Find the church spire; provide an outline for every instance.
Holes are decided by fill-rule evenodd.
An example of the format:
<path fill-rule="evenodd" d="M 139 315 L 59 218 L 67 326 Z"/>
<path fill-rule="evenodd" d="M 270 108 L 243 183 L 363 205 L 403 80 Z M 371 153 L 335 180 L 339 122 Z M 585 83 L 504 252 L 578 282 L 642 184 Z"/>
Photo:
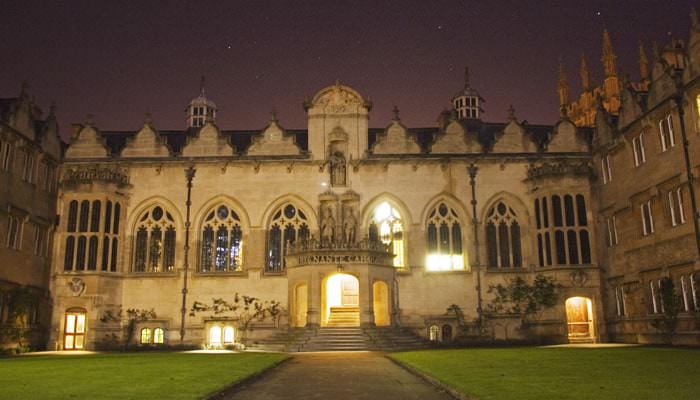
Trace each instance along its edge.
<path fill-rule="evenodd" d="M 649 73 L 648 60 L 645 48 L 641 40 L 639 42 L 639 59 L 640 79 L 645 80 L 649 78 Z"/>
<path fill-rule="evenodd" d="M 563 108 L 569 103 L 569 91 L 566 74 L 562 60 L 561 61 L 561 57 L 559 61 L 558 76 L 558 90 L 560 107 Z"/>
<path fill-rule="evenodd" d="M 612 46 L 609 33 L 605 28 L 603 34 L 603 54 L 601 60 L 603 64 L 606 79 L 607 78 L 612 77 L 616 77 L 616 59 L 617 57 L 614 52 Z"/>
<path fill-rule="evenodd" d="M 464 88 L 466 89 L 470 88 L 470 82 L 469 71 L 469 67 L 467 66 L 465 66 L 464 75 Z"/>
<path fill-rule="evenodd" d="M 581 84 L 583 91 L 587 92 L 590 88 L 590 76 L 589 72 L 586 58 L 583 52 L 581 56 L 580 74 L 581 80 Z"/>
<path fill-rule="evenodd" d="M 205 77 L 203 74 L 200 79 L 200 97 L 206 97 L 204 87 L 205 89 Z"/>

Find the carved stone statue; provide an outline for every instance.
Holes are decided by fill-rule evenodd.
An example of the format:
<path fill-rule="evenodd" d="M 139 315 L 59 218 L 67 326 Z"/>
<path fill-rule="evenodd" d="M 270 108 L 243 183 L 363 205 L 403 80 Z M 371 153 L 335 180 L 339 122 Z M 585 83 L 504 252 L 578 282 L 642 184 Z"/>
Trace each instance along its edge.
<path fill-rule="evenodd" d="M 343 223 L 343 234 L 345 243 L 352 244 L 356 242 L 357 221 L 354 215 L 353 210 L 351 206 L 346 206 L 344 218 Z"/>
<path fill-rule="evenodd" d="M 333 217 L 333 213 L 331 208 L 327 207 L 325 210 L 321 225 L 321 239 L 323 243 L 331 243 L 334 241 L 335 225 L 335 221 Z"/>
<path fill-rule="evenodd" d="M 331 186 L 346 186 L 346 162 L 345 158 L 341 152 L 337 151 L 330 156 L 331 176 Z"/>

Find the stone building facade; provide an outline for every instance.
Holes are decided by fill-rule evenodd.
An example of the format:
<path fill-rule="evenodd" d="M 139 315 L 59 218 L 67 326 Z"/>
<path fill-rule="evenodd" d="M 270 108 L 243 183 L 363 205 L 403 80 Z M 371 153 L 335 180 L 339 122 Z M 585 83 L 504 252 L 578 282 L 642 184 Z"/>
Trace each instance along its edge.
<path fill-rule="evenodd" d="M 560 119 L 552 125 L 532 125 L 518 119 L 512 106 L 503 122 L 481 121 L 483 100 L 465 72 L 465 87 L 452 97 L 453 110 L 440 113 L 436 126 L 414 128 L 403 125 L 397 108 L 385 128 L 369 128 L 372 103 L 349 86 L 338 83 L 324 88 L 302 104 L 308 120 L 306 129 L 285 129 L 274 113 L 262 130 L 221 130 L 216 123 L 217 106 L 202 91 L 188 106 L 185 130 L 159 130 L 148 114 L 141 129 L 125 132 L 99 129 L 91 119 L 74 127 L 60 164 L 57 199 L 46 198 L 49 221 L 56 214 L 50 275 L 31 274 L 38 287 L 50 287 L 51 313 L 47 334 L 48 347 L 58 349 L 96 348 L 122 339 L 130 317 L 134 323 L 133 342 L 145 345 L 225 346 L 241 339 L 260 339 L 288 329 L 314 330 L 337 326 L 401 328 L 430 339 L 446 341 L 458 336 L 500 341 L 538 338 L 558 342 L 660 342 L 666 339 L 657 323 L 669 314 L 661 283 L 671 280 L 681 308 L 675 343 L 698 344 L 697 323 L 699 304 L 697 211 L 694 201 L 700 98 L 700 29 L 693 14 L 690 40 L 655 49 L 651 64 L 640 45 L 640 81 L 619 80 L 610 36 L 604 32 L 602 63 L 605 79 L 599 87 L 591 84 L 585 59 L 581 71 L 584 93 L 571 103 L 563 67 L 559 75 Z M 531 283 L 538 275 L 552 278 L 558 286 L 558 302 L 532 321 L 524 331 L 517 316 L 492 312 L 493 286 L 522 278 Z M 218 312 L 189 312 L 220 298 L 232 303 L 243 295 L 281 304 L 282 313 L 256 322 L 252 331 L 244 332 L 241 320 Z M 51 116 L 40 126 L 55 126 Z M 27 286 L 18 276 L 7 280 Z M 15 206 L 2 207 L 11 216 Z"/>
<path fill-rule="evenodd" d="M 700 247 L 698 237 L 696 192 L 700 149 L 698 137 L 700 130 L 700 28 L 694 10 L 691 14 L 690 36 L 687 42 L 675 39 L 665 46 L 655 46 L 650 69 L 642 47 L 640 54 L 640 81 L 621 84 L 619 112 L 611 112 L 598 104 L 595 119 L 596 132 L 592 158 L 598 177 L 594 196 L 599 207 L 598 232 L 599 263 L 605 272 L 604 295 L 606 299 L 607 330 L 610 340 L 630 342 L 659 342 L 664 340 L 657 322 L 675 313 L 672 308 L 678 308 L 678 325 L 672 339 L 674 343 L 698 345 L 698 312 L 700 308 L 700 281 L 698 262 Z M 671 278 L 673 293 L 667 298 L 662 289 L 664 278 Z M 674 298 L 675 305 L 665 304 Z"/>
<path fill-rule="evenodd" d="M 232 299 L 236 293 L 282 302 L 283 314 L 256 324 L 254 335 L 266 335 L 281 327 L 322 327 L 334 325 L 335 312 L 350 311 L 349 323 L 363 327 L 400 326 L 426 337 L 438 327 L 441 335 L 456 335 L 462 324 L 471 325 L 489 301 L 488 286 L 541 273 L 555 278 L 562 287 L 562 302 L 547 312 L 536 327 L 537 333 L 562 342 L 569 340 L 565 302 L 569 298 L 583 298 L 583 340 L 601 340 L 605 331 L 598 264 L 596 260 L 595 204 L 591 198 L 590 131 L 564 118 L 551 127 L 522 124 L 512 110 L 504 123 L 488 123 L 476 118 L 459 118 L 456 112 L 442 115 L 440 126 L 414 129 L 403 126 L 397 109 L 385 129 L 368 128 L 371 103 L 350 87 L 339 83 L 322 89 L 303 104 L 309 121 L 306 130 L 286 130 L 274 115 L 261 131 L 222 131 L 209 111 L 203 124 L 180 131 L 158 131 L 149 117 L 137 132 L 103 132 L 90 120 L 76 129 L 62 163 L 52 289 L 54 305 L 50 344 L 57 348 L 93 347 L 106 337 L 121 332 L 118 326 L 102 321 L 104 315 L 130 309 L 153 309 L 158 317 L 139 322 L 137 331 L 158 342 L 179 344 L 184 325 L 184 345 L 214 345 L 224 342 L 228 327 L 238 336 L 236 321 L 187 313 L 182 323 L 182 293 L 187 281 L 186 311 L 196 302 L 208 303 L 213 298 Z M 496 318 L 489 335 L 495 339 L 517 339 L 519 323 L 510 318 Z M 202 115 L 201 104 L 215 105 L 199 96 L 188 108 L 188 115 Z M 194 169 L 189 210 L 186 170 Z M 462 311 L 460 318 L 446 312 L 455 303 Z M 79 334 L 72 331 L 78 317 L 84 327 Z"/>
<path fill-rule="evenodd" d="M 46 333 L 51 317 L 51 302 L 49 289 L 50 259 L 56 214 L 57 177 L 63 151 L 53 107 L 45 118 L 28 93 L 27 85 L 23 85 L 19 97 L 0 99 L 0 328 L 4 334 L 0 338 L 0 348 L 19 342 L 35 349 L 44 347 L 47 340 Z M 12 329 L 19 329 L 21 336 L 12 333 Z"/>

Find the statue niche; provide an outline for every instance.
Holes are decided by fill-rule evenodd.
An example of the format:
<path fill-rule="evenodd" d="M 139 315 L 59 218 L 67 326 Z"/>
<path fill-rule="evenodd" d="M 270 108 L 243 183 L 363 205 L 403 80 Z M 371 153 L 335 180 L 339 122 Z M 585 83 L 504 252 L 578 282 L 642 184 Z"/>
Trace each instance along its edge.
<path fill-rule="evenodd" d="M 346 160 L 342 152 L 336 151 L 330 156 L 329 163 L 330 161 L 331 186 L 346 186 Z"/>
<path fill-rule="evenodd" d="M 352 244 L 356 242 L 357 223 L 357 219 L 355 218 L 352 206 L 348 205 L 344 206 L 343 225 L 343 239 L 346 244 Z"/>
<path fill-rule="evenodd" d="M 335 242 L 335 221 L 331 207 L 327 207 L 324 209 L 323 216 L 321 226 L 321 238 L 322 244 L 329 244 Z"/>

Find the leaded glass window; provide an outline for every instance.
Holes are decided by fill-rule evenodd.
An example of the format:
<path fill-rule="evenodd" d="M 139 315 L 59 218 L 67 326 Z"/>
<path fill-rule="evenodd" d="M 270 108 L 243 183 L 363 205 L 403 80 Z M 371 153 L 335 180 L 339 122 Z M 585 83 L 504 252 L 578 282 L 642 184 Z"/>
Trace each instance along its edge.
<path fill-rule="evenodd" d="M 175 248 L 175 222 L 171 214 L 167 212 L 160 206 L 156 205 L 147 210 L 139 217 L 137 222 L 134 243 L 134 257 L 133 272 L 170 272 L 174 270 Z"/>
<path fill-rule="evenodd" d="M 587 210 L 585 197 L 581 194 L 572 195 L 568 194 L 562 196 L 554 194 L 550 197 L 543 197 L 534 201 L 537 230 L 538 261 L 540 266 L 591 264 L 591 259 L 590 237 L 587 228 Z M 549 225 L 548 220 L 550 216 L 547 206 L 548 198 L 551 200 L 551 215 L 553 226 Z"/>
<path fill-rule="evenodd" d="M 464 256 L 462 250 L 462 238 L 460 220 L 458 214 L 450 207 L 446 203 L 441 202 L 429 213 L 427 224 L 427 232 L 428 252 L 426 262 L 426 268 L 431 271 L 452 270 L 460 270 L 464 269 Z"/>
<path fill-rule="evenodd" d="M 266 272 L 282 272 L 285 268 L 284 257 L 287 253 L 288 247 L 298 239 L 304 240 L 309 237 L 309 227 L 307 217 L 303 211 L 291 203 L 286 203 L 277 209 L 274 213 L 269 226 Z"/>
<path fill-rule="evenodd" d="M 486 235 L 488 262 L 489 268 L 508 268 L 515 267 L 517 268 L 522 266 L 521 240 L 521 232 L 515 211 L 503 201 L 499 201 L 488 211 L 486 219 Z"/>
<path fill-rule="evenodd" d="M 225 272 L 238 271 L 242 270 L 242 236 L 241 221 L 239 216 L 233 209 L 226 205 L 220 204 L 209 211 L 206 215 L 202 230 L 201 248 L 200 269 L 201 272 Z"/>
<path fill-rule="evenodd" d="M 401 216 L 397 209 L 393 207 L 387 202 L 383 202 L 376 207 L 372 215 L 369 225 L 369 235 L 371 240 L 380 240 L 385 244 L 389 245 L 395 256 L 393 262 L 394 267 L 399 268 L 405 268 L 404 257 L 405 245 L 403 223 Z"/>

